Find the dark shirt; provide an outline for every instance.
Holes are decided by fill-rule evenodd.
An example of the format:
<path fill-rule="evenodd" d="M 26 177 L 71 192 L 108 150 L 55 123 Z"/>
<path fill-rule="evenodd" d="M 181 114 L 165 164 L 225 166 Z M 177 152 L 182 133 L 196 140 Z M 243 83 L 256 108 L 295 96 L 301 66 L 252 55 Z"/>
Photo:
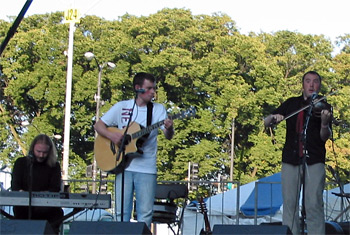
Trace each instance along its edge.
<path fill-rule="evenodd" d="M 32 191 L 42 191 L 59 192 L 61 187 L 61 169 L 59 164 L 57 161 L 55 166 L 51 167 L 46 164 L 46 162 L 40 163 L 33 159 L 32 178 Z M 12 191 L 18 191 L 20 190 L 29 191 L 30 167 L 30 159 L 27 157 L 23 157 L 16 160 L 13 170 L 12 175 L 12 180 L 11 185 Z"/>
<path fill-rule="evenodd" d="M 16 160 L 13 168 L 11 185 L 12 191 L 18 191 L 20 190 L 29 191 L 30 173 L 30 166 L 32 162 L 32 191 L 40 191 L 59 192 L 61 187 L 61 171 L 59 163 L 57 161 L 54 167 L 50 167 L 44 162 L 40 163 L 35 160 L 28 157 L 23 157 Z M 54 231 L 54 233 L 59 234 L 59 229 L 63 216 L 63 212 L 62 208 L 56 207 L 37 207 L 33 206 L 31 209 L 31 219 L 40 220 L 48 220 L 52 227 Z M 29 215 L 29 207 L 21 206 L 14 206 L 13 209 L 15 219 L 28 219 Z"/>
<path fill-rule="evenodd" d="M 325 142 L 320 138 L 321 118 L 319 117 L 311 116 L 308 126 L 307 130 L 306 139 L 306 148 L 308 152 L 308 157 L 306 159 L 307 164 L 325 163 L 325 154 L 326 156 Z M 286 139 L 282 155 L 282 162 L 297 165 L 302 163 L 301 158 L 298 154 L 299 147 L 298 140 L 299 136 L 297 133 L 296 128 L 297 118 L 298 114 L 286 119 L 287 128 L 286 131 Z M 280 114 L 285 117 L 301 109 L 305 103 L 303 96 L 293 97 L 288 99 L 277 108 L 272 114 Z M 309 109 L 307 109 L 303 111 L 304 113 L 304 124 Z"/>

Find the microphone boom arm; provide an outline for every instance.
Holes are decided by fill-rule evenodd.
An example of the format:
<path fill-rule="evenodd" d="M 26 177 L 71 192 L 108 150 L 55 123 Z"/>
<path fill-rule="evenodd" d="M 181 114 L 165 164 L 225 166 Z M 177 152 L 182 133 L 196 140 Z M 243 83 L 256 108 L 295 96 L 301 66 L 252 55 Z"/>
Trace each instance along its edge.
<path fill-rule="evenodd" d="M 33 0 L 27 0 L 21 11 L 17 17 L 13 24 L 9 30 L 5 38 L 0 47 L 0 57 L 2 53 L 10 40 L 16 31 L 26 12 L 31 4 Z"/>

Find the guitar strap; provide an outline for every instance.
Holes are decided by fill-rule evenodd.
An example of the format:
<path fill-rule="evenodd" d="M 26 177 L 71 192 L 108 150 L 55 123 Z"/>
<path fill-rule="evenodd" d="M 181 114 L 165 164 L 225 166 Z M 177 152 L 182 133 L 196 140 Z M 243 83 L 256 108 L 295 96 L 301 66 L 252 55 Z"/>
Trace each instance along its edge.
<path fill-rule="evenodd" d="M 153 104 L 154 103 L 150 102 L 147 104 L 147 126 L 151 125 L 152 120 Z"/>
<path fill-rule="evenodd" d="M 152 101 L 147 104 L 147 126 L 150 126 L 152 122 L 153 105 Z M 143 154 L 142 150 L 140 150 L 140 149 L 145 141 L 146 141 L 150 134 L 149 132 L 148 134 L 146 134 L 142 137 L 137 140 L 136 142 L 136 146 L 138 150 L 137 151 L 138 153 Z"/>
<path fill-rule="evenodd" d="M 147 105 L 147 126 L 150 126 L 152 122 L 153 105 L 153 104 L 154 103 L 150 102 Z M 147 134 L 142 138 L 143 140 L 143 142 L 148 138 L 149 134 Z"/>

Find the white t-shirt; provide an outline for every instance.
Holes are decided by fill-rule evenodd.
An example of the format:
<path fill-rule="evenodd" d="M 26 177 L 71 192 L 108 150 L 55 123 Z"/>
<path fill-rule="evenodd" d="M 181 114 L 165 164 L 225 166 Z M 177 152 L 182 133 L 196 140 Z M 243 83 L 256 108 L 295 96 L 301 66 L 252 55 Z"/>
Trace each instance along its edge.
<path fill-rule="evenodd" d="M 143 152 L 143 154 L 137 154 L 137 157 L 133 157 L 132 160 L 125 170 L 130 171 L 153 174 L 157 173 L 156 161 L 157 151 L 157 142 L 158 128 L 152 130 L 146 141 L 143 144 L 141 149 Z M 109 127 L 113 126 L 122 129 L 127 126 L 134 103 L 133 99 L 118 102 L 106 113 L 100 119 Z M 144 127 L 148 126 L 147 125 L 147 106 L 140 107 L 135 105 L 131 122 L 135 122 L 139 124 Z M 167 117 L 167 113 L 164 106 L 158 103 L 153 103 L 152 124 L 165 120 Z M 164 129 L 164 124 L 159 128 Z"/>

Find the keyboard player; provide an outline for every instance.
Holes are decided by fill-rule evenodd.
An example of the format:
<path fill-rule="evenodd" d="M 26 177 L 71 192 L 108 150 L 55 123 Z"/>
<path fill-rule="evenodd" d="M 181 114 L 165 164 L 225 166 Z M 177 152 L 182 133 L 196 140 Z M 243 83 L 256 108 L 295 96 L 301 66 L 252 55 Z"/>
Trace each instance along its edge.
<path fill-rule="evenodd" d="M 47 135 L 41 134 L 36 136 L 32 142 L 30 147 L 28 156 L 19 158 L 16 161 L 13 168 L 11 185 L 12 191 L 29 191 L 38 192 L 42 191 L 55 192 L 59 192 L 61 187 L 61 170 L 60 165 L 57 161 L 57 154 L 56 149 L 51 139 Z M 35 207 L 31 206 L 29 211 L 29 207 L 19 206 L 14 206 L 13 210 L 15 219 L 47 220 L 58 235 L 60 224 L 54 223 L 55 221 L 59 221 L 63 216 L 63 210 L 59 207 Z"/>

